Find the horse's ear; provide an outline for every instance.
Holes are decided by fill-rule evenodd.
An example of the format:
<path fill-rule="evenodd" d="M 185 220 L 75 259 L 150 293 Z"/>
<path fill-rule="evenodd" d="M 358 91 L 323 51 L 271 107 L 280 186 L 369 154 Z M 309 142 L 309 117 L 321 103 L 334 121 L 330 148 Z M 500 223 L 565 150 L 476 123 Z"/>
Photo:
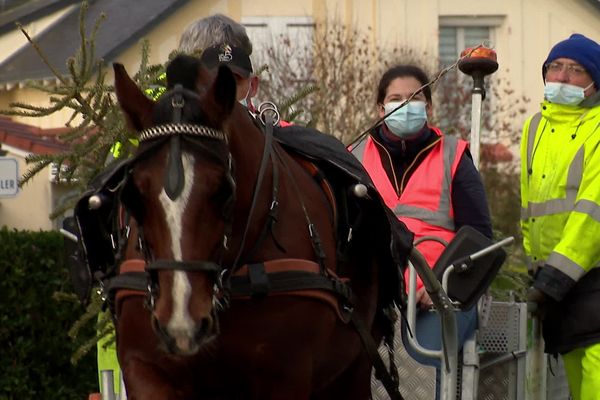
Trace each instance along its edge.
<path fill-rule="evenodd" d="M 118 63 L 113 63 L 115 79 L 115 89 L 118 101 L 127 118 L 127 120 L 131 128 L 137 131 L 140 131 L 150 126 L 152 122 L 152 111 L 154 106 L 154 102 L 145 96 L 143 92 L 138 87 L 134 81 L 130 78 L 122 64 Z"/>
<path fill-rule="evenodd" d="M 217 75 L 207 93 L 205 98 L 210 101 L 204 103 L 204 110 L 208 119 L 216 126 L 220 125 L 231 113 L 236 101 L 236 81 L 232 71 L 227 66 L 221 65 L 218 70 Z"/>

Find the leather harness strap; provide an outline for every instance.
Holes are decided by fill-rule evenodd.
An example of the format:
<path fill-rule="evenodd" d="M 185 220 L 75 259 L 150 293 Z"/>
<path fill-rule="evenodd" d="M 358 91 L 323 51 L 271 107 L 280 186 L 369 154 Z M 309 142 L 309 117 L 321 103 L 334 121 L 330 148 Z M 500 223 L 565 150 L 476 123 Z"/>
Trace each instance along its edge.
<path fill-rule="evenodd" d="M 292 157 L 317 181 L 324 193 L 327 198 L 332 209 L 332 220 L 337 222 L 338 213 L 333 189 L 323 173 L 314 163 L 304 158 L 297 156 Z"/>
<path fill-rule="evenodd" d="M 296 296 L 316 299 L 324 302 L 333 308 L 342 321 L 348 322 L 348 311 L 353 302 L 351 291 L 347 284 L 348 280 L 339 278 L 333 272 L 328 270 L 328 276 L 321 275 L 319 263 L 301 259 L 278 259 L 255 264 L 246 264 L 238 269 L 231 278 L 230 294 L 232 299 L 247 299 L 267 296 Z"/>
<path fill-rule="evenodd" d="M 148 277 L 145 268 L 146 262 L 142 259 L 129 259 L 121 263 L 118 275 L 110 279 L 107 285 L 107 291 L 110 299 L 115 299 L 110 303 L 114 304 L 116 316 L 120 315 L 120 311 L 122 302 L 125 298 L 133 296 L 145 296 L 147 291 Z"/>
<path fill-rule="evenodd" d="M 265 296 L 295 296 L 315 299 L 325 303 L 333 308 L 341 320 L 348 322 L 347 311 L 352 302 L 350 290 L 346 283 L 348 279 L 339 279 L 332 271 L 328 271 L 328 276 L 323 276 L 320 272 L 319 266 L 316 262 L 299 259 L 279 259 L 257 264 L 247 264 L 240 267 L 233 275 L 230 282 L 231 298 L 236 299 L 247 299 Z M 132 259 L 122 262 L 120 269 L 120 274 L 109 281 L 108 291 L 113 299 L 118 316 L 123 299 L 136 295 L 143 296 L 147 293 L 147 278 L 145 261 L 141 259 Z"/>

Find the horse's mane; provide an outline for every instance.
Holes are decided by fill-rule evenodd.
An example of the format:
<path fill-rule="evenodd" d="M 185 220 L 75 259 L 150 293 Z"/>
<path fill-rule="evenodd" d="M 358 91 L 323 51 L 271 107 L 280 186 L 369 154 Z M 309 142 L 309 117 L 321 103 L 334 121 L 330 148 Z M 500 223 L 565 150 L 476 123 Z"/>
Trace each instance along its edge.
<path fill-rule="evenodd" d="M 202 64 L 201 60 L 195 57 L 182 54 L 173 59 L 168 65 L 166 69 L 167 83 L 167 89 L 169 90 L 173 89 L 176 84 L 180 84 L 186 89 L 194 91 L 196 90 L 196 83 L 198 75 L 198 71 Z"/>

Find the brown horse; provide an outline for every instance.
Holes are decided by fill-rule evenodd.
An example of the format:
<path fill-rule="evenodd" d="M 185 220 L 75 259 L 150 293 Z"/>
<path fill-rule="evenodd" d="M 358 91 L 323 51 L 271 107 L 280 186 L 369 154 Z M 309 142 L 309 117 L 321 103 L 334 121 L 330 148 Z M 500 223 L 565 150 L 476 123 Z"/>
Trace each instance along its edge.
<path fill-rule="evenodd" d="M 373 242 L 375 226 L 366 221 L 353 234 L 365 247 L 349 251 L 342 279 L 337 278 L 335 210 L 329 195 L 299 160 L 282 149 L 236 101 L 236 81 L 229 68 L 221 66 L 216 73 L 206 70 L 195 57 L 179 56 L 167 68 L 168 91 L 156 102 L 148 99 L 119 64 L 115 64 L 115 86 L 118 99 L 131 127 L 140 132 L 140 147 L 131 164 L 130 177 L 121 199 L 139 227 L 136 240 L 130 240 L 126 258 L 144 257 L 144 261 L 127 260 L 120 271 L 145 267 L 149 277 L 149 297 L 119 293 L 116 313 L 118 354 L 129 400 L 176 399 L 370 399 L 371 362 L 354 327 L 345 319 L 351 311 L 379 341 L 382 329 L 380 270 L 375 262 L 375 253 L 388 250 L 389 244 Z M 274 280 L 279 273 L 292 279 Z M 290 284 L 297 277 L 301 287 Z M 351 287 L 352 297 L 343 289 Z"/>

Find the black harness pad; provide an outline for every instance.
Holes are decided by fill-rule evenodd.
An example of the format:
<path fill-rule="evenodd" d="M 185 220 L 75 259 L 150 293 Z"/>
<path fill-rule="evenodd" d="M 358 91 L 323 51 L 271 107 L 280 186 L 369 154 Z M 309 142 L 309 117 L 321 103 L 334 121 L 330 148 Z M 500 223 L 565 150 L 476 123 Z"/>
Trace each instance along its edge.
<path fill-rule="evenodd" d="M 288 151 L 309 159 L 323 171 L 329 183 L 333 186 L 339 208 L 344 208 L 339 204 L 342 196 L 349 196 L 347 202 L 351 201 L 348 190 L 352 185 L 361 184 L 366 186 L 370 205 L 361 210 L 364 214 L 361 218 L 369 221 L 370 226 L 377 226 L 368 234 L 377 236 L 376 242 L 388 244 L 381 253 L 377 255 L 384 275 L 383 282 L 389 286 L 388 291 L 392 293 L 389 299 L 400 305 L 405 303 L 404 290 L 404 281 L 402 275 L 402 271 L 407 264 L 408 255 L 413 247 L 413 235 L 385 204 L 367 172 L 359 160 L 337 138 L 314 129 L 300 126 L 291 125 L 284 127 L 277 127 L 273 129 L 274 138 Z M 359 242 L 356 246 L 364 246 Z"/>
<path fill-rule="evenodd" d="M 130 161 L 126 159 L 114 162 L 90 182 L 89 189 L 81 196 L 74 209 L 74 213 L 80 232 L 80 245 L 89 269 L 92 273 L 98 271 L 105 272 L 107 268 L 114 264 L 114 241 L 118 239 L 114 236 L 118 231 L 118 215 L 119 191 L 122 185 L 126 182 Z M 89 209 L 89 198 L 95 195 L 99 195 L 103 202 L 99 209 Z"/>

